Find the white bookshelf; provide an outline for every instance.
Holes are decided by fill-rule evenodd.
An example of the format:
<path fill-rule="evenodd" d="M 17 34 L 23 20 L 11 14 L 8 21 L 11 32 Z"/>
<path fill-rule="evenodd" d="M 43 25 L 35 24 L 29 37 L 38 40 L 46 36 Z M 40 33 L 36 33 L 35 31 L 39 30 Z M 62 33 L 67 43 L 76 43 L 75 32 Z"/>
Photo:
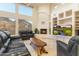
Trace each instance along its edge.
<path fill-rule="evenodd" d="M 75 10 L 75 11 L 71 9 L 69 10 L 67 10 L 61 13 L 56 14 L 59 15 L 55 17 L 57 17 L 57 25 L 60 25 L 61 26 L 66 24 L 67 26 L 68 24 L 72 25 L 72 36 L 74 36 L 76 32 L 76 30 L 79 30 L 79 10 Z M 55 18 L 54 16 L 53 18 Z M 53 22 L 53 24 L 54 24 L 54 23 Z"/>
<path fill-rule="evenodd" d="M 73 15 L 72 14 L 72 10 L 67 10 L 67 11 L 60 13 L 58 16 L 59 25 L 62 25 L 60 24 L 64 25 L 66 23 L 67 24 L 68 23 L 69 25 L 69 22 L 72 26 L 72 19 Z M 61 17 L 59 16 L 64 15 Z"/>

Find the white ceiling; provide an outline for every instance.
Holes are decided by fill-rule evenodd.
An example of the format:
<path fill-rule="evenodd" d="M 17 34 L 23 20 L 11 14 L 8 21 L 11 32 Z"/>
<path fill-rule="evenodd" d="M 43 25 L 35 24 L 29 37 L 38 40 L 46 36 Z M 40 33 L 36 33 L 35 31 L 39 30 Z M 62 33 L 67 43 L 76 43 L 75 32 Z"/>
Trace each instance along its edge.
<path fill-rule="evenodd" d="M 33 7 L 32 8 L 35 6 L 47 5 L 51 5 L 55 7 L 55 6 L 59 4 L 60 3 L 25 3 L 23 4 L 29 7 Z"/>

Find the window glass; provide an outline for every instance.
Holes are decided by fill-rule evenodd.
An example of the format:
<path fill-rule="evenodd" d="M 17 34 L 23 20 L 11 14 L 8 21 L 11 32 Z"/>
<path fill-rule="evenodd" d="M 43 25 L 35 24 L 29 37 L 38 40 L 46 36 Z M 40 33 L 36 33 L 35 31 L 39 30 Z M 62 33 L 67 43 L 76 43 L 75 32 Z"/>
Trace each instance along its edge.
<path fill-rule="evenodd" d="M 15 11 L 16 5 L 13 3 L 0 3 L 0 11 L 5 11 L 15 13 Z"/>
<path fill-rule="evenodd" d="M 15 23 L 16 25 L 15 20 L 16 19 L 4 17 L 0 17 L 0 30 L 7 31 L 8 31 L 12 34 L 10 35 L 14 35 L 15 33 Z"/>
<path fill-rule="evenodd" d="M 25 5 L 21 5 L 19 8 L 19 14 L 25 15 L 32 16 L 32 8 L 24 6 Z"/>
<path fill-rule="evenodd" d="M 19 31 L 26 30 L 32 30 L 32 24 L 29 22 L 23 19 L 19 19 Z"/>

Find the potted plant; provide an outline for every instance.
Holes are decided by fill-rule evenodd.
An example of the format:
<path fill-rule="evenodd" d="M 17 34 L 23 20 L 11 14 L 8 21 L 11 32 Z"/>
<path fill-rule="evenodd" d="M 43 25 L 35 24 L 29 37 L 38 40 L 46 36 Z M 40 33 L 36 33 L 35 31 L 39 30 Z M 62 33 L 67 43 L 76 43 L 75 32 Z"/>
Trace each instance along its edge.
<path fill-rule="evenodd" d="M 35 34 L 39 34 L 39 31 L 36 27 L 35 30 Z"/>
<path fill-rule="evenodd" d="M 66 36 L 72 36 L 72 29 L 70 28 L 64 28 L 63 31 Z"/>

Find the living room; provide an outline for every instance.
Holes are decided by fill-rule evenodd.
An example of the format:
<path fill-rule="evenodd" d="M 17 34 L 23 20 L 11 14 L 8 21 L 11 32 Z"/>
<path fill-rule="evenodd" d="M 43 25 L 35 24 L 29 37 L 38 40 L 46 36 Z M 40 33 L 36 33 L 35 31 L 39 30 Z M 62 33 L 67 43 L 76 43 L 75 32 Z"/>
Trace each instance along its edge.
<path fill-rule="evenodd" d="M 78 41 L 76 43 L 76 40 L 74 41 L 75 43 L 73 48 L 72 45 L 73 42 L 71 42 L 75 39 L 78 39 L 78 37 L 73 37 L 79 35 L 79 25 L 78 27 L 79 20 L 78 22 L 79 14 L 79 4 L 77 3 L 0 3 L 0 35 L 1 39 L 0 44 L 0 55 L 3 56 L 20 56 L 18 55 L 25 56 L 64 56 L 62 55 L 67 56 L 78 56 L 79 54 L 78 52 L 76 52 L 78 47 L 75 47 L 79 44 L 75 45 Z M 65 47 L 63 49 L 62 46 L 63 46 Z M 70 51 L 69 49 L 71 49 L 71 53 Z M 67 45 L 65 46 L 63 45 Z M 64 43 L 61 43 L 62 42 Z"/>

